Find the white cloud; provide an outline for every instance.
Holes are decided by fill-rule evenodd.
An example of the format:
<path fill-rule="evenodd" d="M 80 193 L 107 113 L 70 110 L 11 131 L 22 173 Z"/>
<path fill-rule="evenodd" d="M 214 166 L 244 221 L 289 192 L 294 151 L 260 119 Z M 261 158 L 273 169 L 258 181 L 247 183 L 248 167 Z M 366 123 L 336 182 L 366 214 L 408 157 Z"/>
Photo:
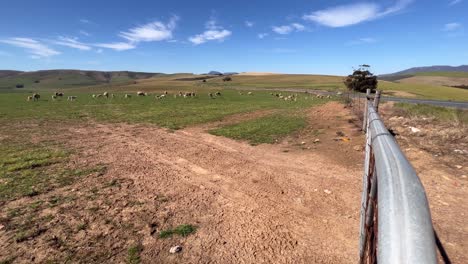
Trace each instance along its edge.
<path fill-rule="evenodd" d="M 455 31 L 461 29 L 462 25 L 460 23 L 452 22 L 454 23 L 449 23 L 445 24 L 443 30 L 446 31 Z"/>
<path fill-rule="evenodd" d="M 90 20 L 86 19 L 80 19 L 79 21 L 84 24 L 91 24 L 92 22 Z"/>
<path fill-rule="evenodd" d="M 104 48 L 112 49 L 117 51 L 121 51 L 128 50 L 136 48 L 136 46 L 130 43 L 122 42 L 116 42 L 114 43 L 102 43 L 94 44 L 94 46 Z"/>
<path fill-rule="evenodd" d="M 26 49 L 29 53 L 31 53 L 33 58 L 41 58 L 48 57 L 61 54 L 60 53 L 60 52 L 55 50 L 40 42 L 33 39 L 27 38 L 21 38 L 15 37 L 17 38 L 11 38 L 0 40 L 0 42 L 14 46 Z"/>
<path fill-rule="evenodd" d="M 291 33 L 295 31 L 304 31 L 306 27 L 301 24 L 297 23 L 293 23 L 289 25 L 277 26 L 273 26 L 272 29 L 275 32 L 283 35 Z"/>
<path fill-rule="evenodd" d="M 351 41 L 345 44 L 348 45 L 354 45 L 371 44 L 377 42 L 377 39 L 370 37 L 364 37 L 366 38 L 361 38 Z"/>
<path fill-rule="evenodd" d="M 256 36 L 260 39 L 262 39 L 269 35 L 268 33 L 260 33 Z"/>
<path fill-rule="evenodd" d="M 453 0 L 449 2 L 449 6 L 452 6 L 457 4 L 463 1 L 461 0 Z"/>
<path fill-rule="evenodd" d="M 232 32 L 221 27 L 222 26 L 217 25 L 217 21 L 213 18 L 208 21 L 207 22 L 205 26 L 207 30 L 200 34 L 193 36 L 188 39 L 191 42 L 196 45 L 202 44 L 208 41 L 212 41 L 215 40 L 219 41 L 223 41 L 229 36 L 233 33 Z"/>
<path fill-rule="evenodd" d="M 303 16 L 304 20 L 315 22 L 322 25 L 330 27 L 343 27 L 353 25 L 383 17 L 400 11 L 407 7 L 413 0 L 399 0 L 392 6 L 385 8 L 374 3 L 360 3 L 338 6 L 322 10 L 312 12 L 312 13 Z"/>
<path fill-rule="evenodd" d="M 78 32 L 82 35 L 87 36 L 87 37 L 91 35 L 91 34 L 86 31 L 82 30 L 81 30 Z"/>
<path fill-rule="evenodd" d="M 168 40 L 172 38 L 172 32 L 175 28 L 179 18 L 177 16 L 173 16 L 166 25 L 159 21 L 155 21 L 141 26 L 130 29 L 126 32 L 121 32 L 120 36 L 126 39 L 131 42 L 141 42 L 146 41 L 144 42 L 157 41 Z"/>
<path fill-rule="evenodd" d="M 60 37 L 59 36 L 58 41 L 57 41 L 52 42 L 58 45 L 66 46 L 68 47 L 77 49 L 82 50 L 90 50 L 92 49 L 89 45 L 79 42 L 76 38 Z"/>
<path fill-rule="evenodd" d="M 245 21 L 246 28 L 247 27 L 253 27 L 254 25 L 254 23 L 250 21 Z"/>

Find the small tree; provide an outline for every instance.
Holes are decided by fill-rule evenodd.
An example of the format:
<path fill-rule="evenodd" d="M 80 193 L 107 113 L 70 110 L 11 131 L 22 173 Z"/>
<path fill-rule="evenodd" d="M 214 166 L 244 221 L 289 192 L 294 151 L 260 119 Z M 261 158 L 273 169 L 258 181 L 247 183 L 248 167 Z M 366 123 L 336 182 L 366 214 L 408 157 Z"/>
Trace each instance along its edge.
<path fill-rule="evenodd" d="M 364 64 L 359 66 L 359 68 L 354 70 L 352 75 L 349 75 L 345 78 L 344 83 L 348 89 L 360 92 L 366 92 L 366 89 L 371 89 L 371 92 L 375 92 L 378 83 L 377 78 L 374 74 L 369 71 L 370 65 Z"/>

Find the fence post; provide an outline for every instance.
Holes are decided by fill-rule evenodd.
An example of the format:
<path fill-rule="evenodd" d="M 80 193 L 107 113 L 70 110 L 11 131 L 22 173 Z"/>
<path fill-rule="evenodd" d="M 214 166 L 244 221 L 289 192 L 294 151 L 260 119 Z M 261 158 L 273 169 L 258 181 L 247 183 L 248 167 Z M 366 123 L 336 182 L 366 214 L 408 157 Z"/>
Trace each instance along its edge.
<path fill-rule="evenodd" d="M 362 131 L 365 133 L 366 132 L 367 124 L 368 106 L 368 102 L 370 97 L 371 89 L 367 89 L 366 91 L 366 95 L 364 107 Z"/>
<path fill-rule="evenodd" d="M 378 111 L 378 109 L 380 101 L 381 94 L 381 90 L 377 90 L 375 96 L 374 101 L 374 105 L 373 105 L 376 111 L 377 113 Z"/>

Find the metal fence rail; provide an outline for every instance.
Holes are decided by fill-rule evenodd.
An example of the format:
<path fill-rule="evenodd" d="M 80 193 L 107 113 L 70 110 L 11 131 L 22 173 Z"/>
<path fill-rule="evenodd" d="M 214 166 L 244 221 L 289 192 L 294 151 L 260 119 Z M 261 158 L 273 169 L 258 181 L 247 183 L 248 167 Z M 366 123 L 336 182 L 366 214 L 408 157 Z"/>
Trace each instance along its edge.
<path fill-rule="evenodd" d="M 375 108 L 369 101 L 366 106 L 365 116 L 366 140 L 366 151 L 363 181 L 363 189 L 361 211 L 360 244 L 360 263 L 422 263 L 426 264 L 437 263 L 437 258 L 434 234 L 430 212 L 424 188 L 414 169 L 400 149 L 394 138 L 386 128 Z"/>

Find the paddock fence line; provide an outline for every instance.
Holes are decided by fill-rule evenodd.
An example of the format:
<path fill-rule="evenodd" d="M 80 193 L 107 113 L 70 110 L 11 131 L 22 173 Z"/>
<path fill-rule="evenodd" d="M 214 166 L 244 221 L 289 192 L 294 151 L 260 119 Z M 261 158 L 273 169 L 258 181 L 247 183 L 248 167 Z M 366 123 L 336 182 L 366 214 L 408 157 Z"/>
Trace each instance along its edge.
<path fill-rule="evenodd" d="M 414 169 L 401 150 L 395 139 L 388 131 L 378 113 L 380 93 L 377 93 L 372 102 L 369 89 L 364 104 L 363 123 L 363 129 L 366 133 L 365 157 L 363 179 L 363 188 L 361 204 L 360 221 L 359 256 L 359 264 L 372 263 L 394 264 L 398 263 L 427 264 L 437 264 L 437 256 L 435 238 L 429 206 L 424 188 Z"/>

